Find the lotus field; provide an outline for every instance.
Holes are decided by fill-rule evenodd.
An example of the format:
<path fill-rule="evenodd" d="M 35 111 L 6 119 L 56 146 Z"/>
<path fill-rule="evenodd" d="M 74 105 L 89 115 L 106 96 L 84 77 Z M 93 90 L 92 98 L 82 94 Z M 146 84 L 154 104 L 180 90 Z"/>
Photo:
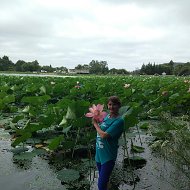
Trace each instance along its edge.
<path fill-rule="evenodd" d="M 109 96 L 116 95 L 121 99 L 122 105 L 120 112 L 125 121 L 125 131 L 127 132 L 132 128 L 136 127 L 138 129 L 143 130 L 155 138 L 150 145 L 153 151 L 157 151 L 164 155 L 185 173 L 186 176 L 190 178 L 189 174 L 190 158 L 190 77 L 160 76 L 101 76 L 67 77 L 63 78 L 59 77 L 0 76 L 0 125 L 11 134 L 11 144 L 15 159 L 22 160 L 33 157 L 36 155 L 45 155 L 48 157 L 59 152 L 63 155 L 63 159 L 71 158 L 76 159 L 83 158 L 83 164 L 87 161 L 87 165 L 93 165 L 94 144 L 96 136 L 96 132 L 91 123 L 91 118 L 85 116 L 89 111 L 89 107 L 100 104 L 105 106 L 103 111 L 107 111 L 107 100 Z M 77 170 L 67 164 L 67 176 L 70 172 L 71 178 L 65 179 L 64 170 L 58 171 L 58 177 L 66 183 L 78 179 L 82 172 L 84 177 L 86 171 L 82 170 Z M 32 151 L 28 151 L 26 144 L 32 146 Z M 126 146 L 127 137 L 124 134 L 124 146 Z M 136 147 L 138 152 L 141 147 Z M 124 156 L 127 157 L 127 152 Z"/>

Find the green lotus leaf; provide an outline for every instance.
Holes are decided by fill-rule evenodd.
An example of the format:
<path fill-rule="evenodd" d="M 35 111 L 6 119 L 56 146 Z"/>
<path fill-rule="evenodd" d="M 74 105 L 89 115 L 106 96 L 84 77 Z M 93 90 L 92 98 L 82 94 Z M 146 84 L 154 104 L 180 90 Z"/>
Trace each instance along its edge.
<path fill-rule="evenodd" d="M 37 155 L 35 154 L 37 153 L 31 152 L 25 152 L 23 153 L 14 155 L 13 159 L 14 158 L 16 160 L 30 160 Z"/>
<path fill-rule="evenodd" d="M 60 136 L 53 139 L 52 140 L 49 145 L 48 147 L 50 150 L 54 150 L 57 149 L 61 142 L 63 141 L 64 137 L 63 135 Z"/>
<path fill-rule="evenodd" d="M 12 123 L 16 123 L 20 120 L 24 119 L 24 115 L 17 115 L 17 116 L 13 118 Z"/>
<path fill-rule="evenodd" d="M 40 89 L 40 93 L 42 94 L 46 94 L 46 90 L 45 86 L 41 86 Z"/>
<path fill-rule="evenodd" d="M 29 112 L 30 108 L 30 106 L 26 106 L 22 111 L 22 112 L 27 113 Z"/>
<path fill-rule="evenodd" d="M 45 96 L 35 96 L 27 97 L 23 97 L 21 101 L 22 102 L 28 103 L 32 105 L 39 105 L 43 104 L 49 100 L 50 99 L 52 98 L 48 95 L 43 95 Z"/>
<path fill-rule="evenodd" d="M 7 104 L 14 102 L 15 102 L 15 96 L 13 95 L 8 95 L 3 98 L 3 102 Z"/>
<path fill-rule="evenodd" d="M 22 136 L 15 138 L 17 139 L 13 142 L 12 142 L 11 146 L 15 147 L 16 146 L 22 142 L 24 142 L 29 138 L 33 135 L 32 134 L 28 132 L 24 133 Z"/>
<path fill-rule="evenodd" d="M 70 183 L 74 181 L 79 179 L 80 175 L 78 171 L 71 169 L 64 169 L 60 171 L 57 173 L 57 178 L 63 182 L 68 183 Z"/>
<path fill-rule="evenodd" d="M 70 108 L 72 107 L 68 106 L 67 112 L 66 115 L 66 119 L 76 119 L 76 116 L 74 110 Z"/>
<path fill-rule="evenodd" d="M 27 147 L 19 147 L 9 150 L 15 154 L 19 154 L 23 152 L 25 152 L 29 150 Z"/>
<path fill-rule="evenodd" d="M 59 125 L 63 125 L 67 123 L 66 116 L 63 116 L 63 118 Z"/>

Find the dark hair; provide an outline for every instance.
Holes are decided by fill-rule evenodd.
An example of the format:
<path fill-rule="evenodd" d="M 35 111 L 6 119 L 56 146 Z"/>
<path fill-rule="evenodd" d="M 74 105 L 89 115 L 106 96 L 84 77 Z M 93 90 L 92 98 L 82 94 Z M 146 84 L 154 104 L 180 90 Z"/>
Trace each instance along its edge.
<path fill-rule="evenodd" d="M 120 99 L 116 96 L 112 96 L 108 98 L 108 103 L 110 101 L 115 104 L 116 104 L 120 107 L 121 107 L 121 103 Z"/>

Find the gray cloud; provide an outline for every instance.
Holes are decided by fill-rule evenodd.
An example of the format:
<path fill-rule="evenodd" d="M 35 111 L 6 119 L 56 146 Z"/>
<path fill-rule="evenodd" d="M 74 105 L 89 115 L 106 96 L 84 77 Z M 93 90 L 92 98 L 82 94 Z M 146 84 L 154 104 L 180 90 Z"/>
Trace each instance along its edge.
<path fill-rule="evenodd" d="M 189 10 L 190 2 L 186 0 L 179 1 L 175 0 L 156 1 L 148 0 L 123 0 L 117 1 L 109 0 L 87 0 L 71 1 L 51 0 L 44 1 L 42 0 L 17 0 L 13 1 L 9 0 L 0 0 L 0 5 L 1 9 L 0 16 L 0 57 L 7 54 L 14 63 L 20 59 L 27 61 L 38 60 L 41 65 L 64 66 L 72 68 L 80 64 L 88 64 L 92 59 L 108 61 L 109 68 L 124 68 L 128 70 L 133 70 L 138 67 L 140 68 L 143 63 L 153 62 L 158 63 L 170 62 L 170 60 L 188 62 L 190 53 L 190 41 L 189 37 L 190 29 Z"/>

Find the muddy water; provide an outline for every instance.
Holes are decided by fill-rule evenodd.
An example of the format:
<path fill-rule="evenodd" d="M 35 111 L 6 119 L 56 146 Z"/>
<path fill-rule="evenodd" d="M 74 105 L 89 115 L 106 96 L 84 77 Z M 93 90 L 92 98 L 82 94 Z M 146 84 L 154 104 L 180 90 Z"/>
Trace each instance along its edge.
<path fill-rule="evenodd" d="M 3 186 L 2 190 L 29 190 L 27 189 L 34 190 L 62 190 L 66 189 L 56 177 L 56 174 L 50 168 L 47 161 L 42 159 L 39 157 L 35 157 L 30 161 L 26 162 L 22 165 L 18 165 L 18 164 L 14 162 L 12 153 L 7 151 L 11 149 L 10 143 L 11 145 L 9 134 L 4 131 L 5 130 L 0 129 L 0 184 L 0 190 Z"/>
<path fill-rule="evenodd" d="M 131 189 L 142 190 L 144 189 L 149 190 L 188 190 L 190 189 L 187 183 L 186 184 L 187 179 L 171 164 L 164 160 L 164 158 L 158 156 L 153 154 L 152 153 L 148 146 L 148 143 L 151 137 L 147 135 L 141 135 L 141 139 L 142 145 L 145 149 L 145 152 L 136 154 L 134 154 L 140 156 L 148 160 L 145 166 L 141 168 L 131 171 L 131 169 L 123 167 L 124 152 L 121 146 L 118 154 L 118 158 L 111 180 L 111 189 L 114 190 L 133 190 Z M 48 163 L 48 160 L 43 159 L 37 156 L 30 161 L 20 164 L 14 161 L 12 152 L 8 152 L 11 148 L 10 136 L 7 132 L 0 128 L 0 189 L 7 190 L 55 190 L 66 189 L 59 179 L 58 180 L 55 172 L 52 168 Z M 91 190 L 97 190 L 97 180 L 98 174 L 96 170 L 95 173 L 97 175 L 92 174 L 92 180 Z M 135 145 L 140 145 L 140 141 L 138 135 L 137 135 L 131 139 Z M 128 141 L 128 147 L 130 147 L 131 140 Z M 129 149 L 130 156 L 135 156 L 130 153 L 130 148 Z"/>
<path fill-rule="evenodd" d="M 119 149 L 117 162 L 111 178 L 111 190 L 144 190 L 142 189 L 149 190 L 190 190 L 190 183 L 187 177 L 178 169 L 173 165 L 158 154 L 152 152 L 152 151 L 148 145 L 150 141 L 154 138 L 146 134 L 140 134 L 140 139 L 138 134 L 136 133 L 135 137 L 129 138 L 127 146 L 128 148 L 129 156 L 131 157 L 135 156 L 139 156 L 146 159 L 147 163 L 143 167 L 137 168 L 132 168 L 132 170 L 128 168 L 124 168 L 123 165 L 124 156 L 124 152 L 122 147 Z M 130 148 L 131 143 L 131 139 L 134 145 L 145 147 L 145 151 L 142 153 L 131 153 Z M 97 186 L 98 176 L 98 172 L 93 184 L 91 190 L 98 190 Z M 116 186 L 113 185 L 116 184 Z"/>

